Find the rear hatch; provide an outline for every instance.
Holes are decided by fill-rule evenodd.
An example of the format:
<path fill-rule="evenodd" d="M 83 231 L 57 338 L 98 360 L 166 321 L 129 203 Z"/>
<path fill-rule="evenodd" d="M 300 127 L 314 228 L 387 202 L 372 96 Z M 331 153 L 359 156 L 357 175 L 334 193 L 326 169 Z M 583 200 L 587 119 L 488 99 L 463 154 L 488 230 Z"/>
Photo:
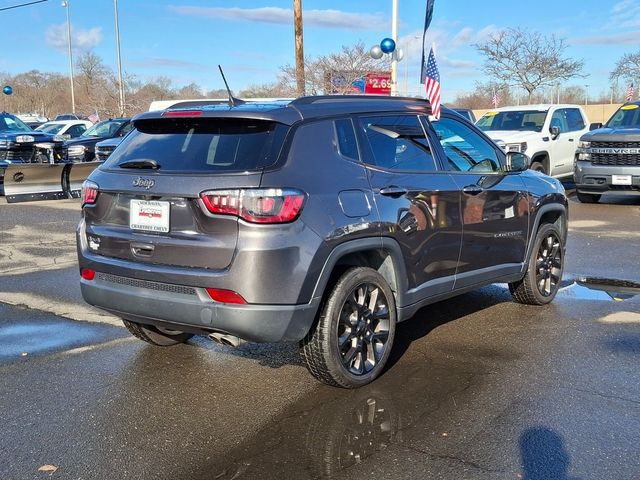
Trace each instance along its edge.
<path fill-rule="evenodd" d="M 212 214 L 200 198 L 202 191 L 221 191 L 218 200 L 224 202 L 240 189 L 259 187 L 262 170 L 277 160 L 288 127 L 271 121 L 233 118 L 203 118 L 176 118 L 142 119 L 135 123 L 136 129 L 121 143 L 103 166 L 91 175 L 87 188 L 97 187 L 98 193 L 94 203 L 83 207 L 86 226 L 87 244 L 93 253 L 145 263 L 186 267 L 223 269 L 232 262 L 238 235 L 238 217 L 233 215 Z"/>

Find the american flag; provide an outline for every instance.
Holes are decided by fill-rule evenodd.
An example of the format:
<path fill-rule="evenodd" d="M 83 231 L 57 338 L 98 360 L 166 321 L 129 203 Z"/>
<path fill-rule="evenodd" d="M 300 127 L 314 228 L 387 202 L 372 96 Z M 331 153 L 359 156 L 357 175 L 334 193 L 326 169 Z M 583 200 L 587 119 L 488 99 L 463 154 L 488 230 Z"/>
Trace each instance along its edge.
<path fill-rule="evenodd" d="M 497 108 L 501 100 L 501 98 L 498 92 L 496 91 L 494 91 L 492 99 L 493 107 L 496 108 Z"/>
<path fill-rule="evenodd" d="M 432 114 L 435 120 L 439 119 L 441 111 L 441 107 L 440 103 L 441 99 L 441 91 L 440 76 L 436 62 L 433 45 L 432 45 L 425 68 L 425 85 L 427 98 L 431 104 Z"/>
<path fill-rule="evenodd" d="M 635 89 L 633 83 L 632 83 L 628 86 L 626 94 L 626 101 L 632 101 L 635 95 Z"/>
<path fill-rule="evenodd" d="M 97 112 L 94 112 L 94 113 L 88 116 L 87 119 L 93 123 L 95 124 L 99 122 L 100 121 L 99 116 Z"/>

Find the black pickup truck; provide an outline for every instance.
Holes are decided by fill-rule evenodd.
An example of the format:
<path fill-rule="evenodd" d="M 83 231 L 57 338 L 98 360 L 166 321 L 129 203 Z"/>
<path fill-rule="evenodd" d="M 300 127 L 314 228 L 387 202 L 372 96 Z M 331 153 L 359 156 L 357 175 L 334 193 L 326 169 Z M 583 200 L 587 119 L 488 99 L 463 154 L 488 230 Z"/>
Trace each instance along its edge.
<path fill-rule="evenodd" d="M 617 110 L 604 126 L 600 124 L 591 124 L 591 131 L 581 137 L 576 153 L 574 165 L 574 177 L 578 199 L 584 203 L 598 203 L 603 193 L 611 193 L 627 195 L 640 195 L 640 101 L 625 103 Z"/>
<path fill-rule="evenodd" d="M 62 159 L 61 155 L 63 140 L 42 132 L 34 131 L 17 117 L 5 112 L 0 112 L 0 191 L 3 191 L 4 170 L 8 165 L 18 163 L 59 163 Z"/>

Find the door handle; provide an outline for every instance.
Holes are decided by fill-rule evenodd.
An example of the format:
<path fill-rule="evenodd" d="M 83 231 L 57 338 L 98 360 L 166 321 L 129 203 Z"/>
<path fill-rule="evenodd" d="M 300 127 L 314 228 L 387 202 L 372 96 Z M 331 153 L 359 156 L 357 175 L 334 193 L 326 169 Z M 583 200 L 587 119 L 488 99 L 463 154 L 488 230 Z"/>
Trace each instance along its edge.
<path fill-rule="evenodd" d="M 406 194 L 408 193 L 407 189 L 401 188 L 403 187 L 393 186 L 388 186 L 380 189 L 379 192 L 382 195 L 396 198 Z"/>
<path fill-rule="evenodd" d="M 575 139 L 572 138 L 568 139 L 569 142 L 573 142 L 574 140 Z"/>
<path fill-rule="evenodd" d="M 483 188 L 477 185 L 470 185 L 463 187 L 462 192 L 468 195 L 473 195 L 471 196 L 477 195 L 483 192 L 484 190 Z"/>

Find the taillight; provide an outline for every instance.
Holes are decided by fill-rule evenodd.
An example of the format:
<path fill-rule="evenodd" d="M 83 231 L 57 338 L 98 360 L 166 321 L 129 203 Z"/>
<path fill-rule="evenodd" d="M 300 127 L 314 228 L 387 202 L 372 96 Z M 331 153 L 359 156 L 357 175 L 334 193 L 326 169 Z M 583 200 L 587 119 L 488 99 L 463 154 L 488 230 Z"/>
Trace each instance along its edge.
<path fill-rule="evenodd" d="M 298 217 L 303 206 L 306 194 L 298 190 L 290 189 L 275 189 L 216 190 L 203 192 L 201 195 L 202 203 L 211 214 L 233 215 L 239 217 L 248 222 L 270 224 L 291 222 Z"/>
<path fill-rule="evenodd" d="M 82 269 L 81 272 L 81 277 L 85 280 L 90 281 L 94 280 L 96 274 L 95 270 L 89 269 Z"/>
<path fill-rule="evenodd" d="M 166 111 L 161 115 L 164 117 L 198 117 L 202 116 L 203 111 L 199 110 L 178 110 L 174 111 Z"/>
<path fill-rule="evenodd" d="M 222 303 L 233 304 L 247 304 L 246 300 L 239 294 L 231 290 L 210 288 L 207 288 L 206 290 L 208 294 L 214 301 Z"/>
<path fill-rule="evenodd" d="M 89 181 L 85 181 L 82 186 L 81 191 L 81 206 L 95 204 L 99 191 L 98 185 L 93 182 Z"/>

